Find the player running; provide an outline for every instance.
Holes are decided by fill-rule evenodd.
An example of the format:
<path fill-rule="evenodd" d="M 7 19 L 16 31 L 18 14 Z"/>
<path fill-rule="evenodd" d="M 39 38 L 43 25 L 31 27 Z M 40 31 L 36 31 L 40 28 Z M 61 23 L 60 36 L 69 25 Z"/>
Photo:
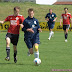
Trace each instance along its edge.
<path fill-rule="evenodd" d="M 49 9 L 49 13 L 46 15 L 45 20 L 49 22 L 46 23 L 48 23 L 49 31 L 50 31 L 48 40 L 52 39 L 51 38 L 54 34 L 53 30 L 55 23 L 55 22 L 57 18 L 56 14 L 54 13 L 53 13 L 52 9 Z"/>
<path fill-rule="evenodd" d="M 60 22 L 60 26 L 62 26 L 62 18 L 63 20 L 63 27 L 65 38 L 65 42 L 67 42 L 68 32 L 70 26 L 70 22 L 71 22 L 71 26 L 72 26 L 71 15 L 72 14 L 68 13 L 68 8 L 66 7 L 64 8 L 65 14 L 64 12 L 61 16 Z"/>
<path fill-rule="evenodd" d="M 8 61 L 10 60 L 10 41 L 13 45 L 14 51 L 14 61 L 16 64 L 17 60 L 17 55 L 16 57 L 17 53 L 17 45 L 19 37 L 19 33 L 20 25 L 23 29 L 23 24 L 22 24 L 24 20 L 24 17 L 23 16 L 19 14 L 20 9 L 21 8 L 17 6 L 15 7 L 14 8 L 14 14 L 13 15 L 9 15 L 4 21 L 0 21 L 2 23 L 6 22 L 7 21 L 11 22 L 10 23 L 10 27 L 8 29 L 6 36 L 6 49 L 7 57 L 4 59 Z"/>
<path fill-rule="evenodd" d="M 34 17 L 34 11 L 31 7 L 28 11 L 28 15 L 29 15 L 24 21 L 23 23 L 24 27 L 23 26 L 22 31 L 24 31 L 24 40 L 29 50 L 28 55 L 33 54 L 33 45 L 34 47 L 34 52 L 35 58 L 39 58 L 39 54 L 38 47 L 40 42 L 39 37 L 39 31 L 42 32 L 41 28 L 40 28 L 38 20 L 35 18 Z"/>

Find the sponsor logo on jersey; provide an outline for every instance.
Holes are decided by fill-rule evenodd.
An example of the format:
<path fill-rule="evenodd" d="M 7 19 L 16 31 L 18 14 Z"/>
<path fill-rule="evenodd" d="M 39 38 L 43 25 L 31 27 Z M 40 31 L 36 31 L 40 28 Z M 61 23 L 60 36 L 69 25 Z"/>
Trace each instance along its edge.
<path fill-rule="evenodd" d="M 35 25 L 32 25 L 32 28 L 35 28 Z"/>
<path fill-rule="evenodd" d="M 13 17 L 9 18 L 12 19 L 12 18 Z"/>
<path fill-rule="evenodd" d="M 17 20 L 10 20 L 12 26 L 13 25 L 17 25 Z"/>
<path fill-rule="evenodd" d="M 64 19 L 67 19 L 67 16 L 64 16 Z"/>
<path fill-rule="evenodd" d="M 67 17 L 69 16 L 68 14 Z"/>
<path fill-rule="evenodd" d="M 16 17 L 16 21 L 17 20 L 20 18 Z"/>
<path fill-rule="evenodd" d="M 34 24 L 36 24 L 36 21 L 34 21 Z"/>
<path fill-rule="evenodd" d="M 51 16 L 54 17 L 54 15 Z"/>

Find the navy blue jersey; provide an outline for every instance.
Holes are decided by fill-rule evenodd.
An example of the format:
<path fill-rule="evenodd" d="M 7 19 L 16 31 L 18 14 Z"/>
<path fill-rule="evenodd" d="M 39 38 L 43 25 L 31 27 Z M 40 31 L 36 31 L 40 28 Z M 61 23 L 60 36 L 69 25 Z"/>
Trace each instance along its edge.
<path fill-rule="evenodd" d="M 48 23 L 50 24 L 54 24 L 56 22 L 53 22 L 54 18 L 56 18 L 57 17 L 55 13 L 49 14 L 51 13 L 48 13 L 45 18 L 48 18 L 49 19 Z"/>
<path fill-rule="evenodd" d="M 24 27 L 23 26 L 22 31 L 24 31 L 24 37 L 27 38 L 33 38 L 37 36 L 39 37 L 39 33 L 38 28 L 40 28 L 39 23 L 37 19 L 33 17 L 34 18 L 30 18 L 29 15 L 24 21 L 23 23 Z M 32 28 L 34 31 L 34 33 L 32 33 L 25 30 L 29 28 Z"/>

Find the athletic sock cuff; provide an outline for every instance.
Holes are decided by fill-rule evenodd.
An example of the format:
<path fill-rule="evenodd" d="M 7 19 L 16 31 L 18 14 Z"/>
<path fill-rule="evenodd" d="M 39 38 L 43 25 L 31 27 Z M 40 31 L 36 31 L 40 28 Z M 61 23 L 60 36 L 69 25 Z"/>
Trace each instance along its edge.
<path fill-rule="evenodd" d="M 6 49 L 10 49 L 10 47 L 6 47 Z"/>

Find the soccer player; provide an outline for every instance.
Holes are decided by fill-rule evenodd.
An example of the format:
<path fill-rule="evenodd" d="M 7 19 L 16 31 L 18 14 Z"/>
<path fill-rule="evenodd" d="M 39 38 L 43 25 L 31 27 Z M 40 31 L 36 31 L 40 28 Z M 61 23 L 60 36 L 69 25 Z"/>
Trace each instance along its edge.
<path fill-rule="evenodd" d="M 20 25 L 23 29 L 23 24 L 22 24 L 24 20 L 24 17 L 23 16 L 19 14 L 20 10 L 20 7 L 16 6 L 15 8 L 14 6 L 14 14 L 13 15 L 9 15 L 4 21 L 0 21 L 0 23 L 5 23 L 3 22 L 9 21 L 10 23 L 10 27 L 8 29 L 6 36 L 6 49 L 7 57 L 4 59 L 8 61 L 10 60 L 10 41 L 13 45 L 14 51 L 14 61 L 16 64 L 17 60 L 17 45 L 19 37 L 19 33 Z"/>
<path fill-rule="evenodd" d="M 55 22 L 57 18 L 56 14 L 54 13 L 53 13 L 52 9 L 49 9 L 49 13 L 47 13 L 46 17 L 45 15 L 45 20 L 49 22 L 46 23 L 48 23 L 49 31 L 50 31 L 48 40 L 52 39 L 51 38 L 54 34 L 53 30 L 55 23 Z"/>
<path fill-rule="evenodd" d="M 68 13 L 68 8 L 66 7 L 64 8 L 65 14 L 64 12 L 61 16 L 60 22 L 60 26 L 62 26 L 62 18 L 63 20 L 63 27 L 65 38 L 65 42 L 67 42 L 68 32 L 70 26 L 70 22 L 71 22 L 71 26 L 72 26 L 71 15 L 72 14 Z"/>
<path fill-rule="evenodd" d="M 42 32 L 41 28 L 40 28 L 38 20 L 35 18 L 34 17 L 34 11 L 31 7 L 29 10 L 28 8 L 28 16 L 24 21 L 23 23 L 24 27 L 23 26 L 22 31 L 24 31 L 24 40 L 29 50 L 28 55 L 33 54 L 33 45 L 34 47 L 34 52 L 35 58 L 39 58 L 39 54 L 38 47 L 40 42 L 39 37 L 39 31 Z"/>

